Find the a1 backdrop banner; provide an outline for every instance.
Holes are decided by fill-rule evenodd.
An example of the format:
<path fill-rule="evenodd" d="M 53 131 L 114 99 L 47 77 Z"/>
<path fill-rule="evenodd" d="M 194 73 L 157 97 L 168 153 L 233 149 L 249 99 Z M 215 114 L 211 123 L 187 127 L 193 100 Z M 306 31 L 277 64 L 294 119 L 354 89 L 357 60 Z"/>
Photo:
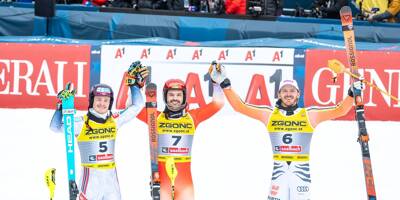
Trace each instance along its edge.
<path fill-rule="evenodd" d="M 333 73 L 328 67 L 327 63 L 329 59 L 337 59 L 349 67 L 346 56 L 345 51 L 321 50 L 306 50 L 306 67 L 305 92 L 305 105 L 308 106 L 314 105 L 319 106 L 327 106 L 336 104 L 343 100 L 347 95 L 350 84 L 350 76 L 346 74 L 339 74 L 335 84 L 332 80 Z M 400 58 L 400 52 L 378 51 L 357 51 L 357 60 L 359 67 L 359 72 L 366 80 L 371 82 L 381 89 L 399 99 L 400 93 Z M 383 94 L 367 85 L 364 91 L 365 114 L 367 120 L 381 120 L 400 121 L 400 103 Z M 354 119 L 354 111 L 350 111 L 348 115 L 341 119 Z"/>
<path fill-rule="evenodd" d="M 77 91 L 76 98 L 76 103 L 77 108 L 82 109 L 87 105 L 87 96 L 89 88 L 90 72 L 90 51 L 91 47 L 87 45 L 44 44 L 16 43 L 0 43 L 0 107 L 7 108 L 54 108 L 57 101 L 56 96 L 59 91 L 63 89 L 64 85 L 68 82 L 72 82 Z"/>
<path fill-rule="evenodd" d="M 101 78 L 100 82 L 108 84 L 118 91 L 116 107 L 120 109 L 125 107 L 127 96 L 127 90 L 123 83 L 123 75 L 133 61 L 140 60 L 144 65 L 151 66 L 151 81 L 157 84 L 158 88 L 158 100 L 160 109 L 163 109 L 162 89 L 165 82 L 169 79 L 180 79 L 186 82 L 188 93 L 188 102 L 191 108 L 200 107 L 211 101 L 212 92 L 212 82 L 207 74 L 210 63 L 214 60 L 226 66 L 227 74 L 231 81 L 234 89 L 245 102 L 257 105 L 274 105 L 276 100 L 276 93 L 281 79 L 293 78 L 293 73 L 294 49 L 286 48 L 230 48 L 196 47 L 156 46 L 109 45 L 103 45 L 101 51 Z"/>

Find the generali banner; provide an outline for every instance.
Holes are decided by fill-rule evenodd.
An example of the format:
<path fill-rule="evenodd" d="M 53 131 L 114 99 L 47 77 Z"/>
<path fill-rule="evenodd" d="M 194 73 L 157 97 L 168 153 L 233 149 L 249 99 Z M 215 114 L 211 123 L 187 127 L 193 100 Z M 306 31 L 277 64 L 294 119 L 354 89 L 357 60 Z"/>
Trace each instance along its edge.
<path fill-rule="evenodd" d="M 339 74 L 336 83 L 332 81 L 333 72 L 329 69 L 327 64 L 329 59 L 338 59 L 349 68 L 346 56 L 345 51 L 319 50 L 306 50 L 306 57 L 305 97 L 304 98 L 305 106 L 324 106 L 335 105 L 344 99 L 347 95 L 351 80 L 349 75 L 345 74 Z M 400 52 L 372 51 L 357 51 L 357 60 L 359 68 L 359 72 L 366 80 L 371 82 L 381 89 L 397 98 L 400 96 L 400 58 Z M 396 101 L 367 85 L 364 91 L 365 114 L 367 120 L 381 120 L 400 121 L 400 102 Z M 342 119 L 354 119 L 354 111 L 352 111 Z"/>
<path fill-rule="evenodd" d="M 57 101 L 56 96 L 59 91 L 63 89 L 64 85 L 68 82 L 72 82 L 77 92 L 76 97 L 75 104 L 77 108 L 84 108 L 87 104 L 87 100 L 89 88 L 90 72 L 90 45 L 69 45 L 47 44 L 2 43 L 0 43 L 0 107 L 7 108 L 54 108 Z"/>

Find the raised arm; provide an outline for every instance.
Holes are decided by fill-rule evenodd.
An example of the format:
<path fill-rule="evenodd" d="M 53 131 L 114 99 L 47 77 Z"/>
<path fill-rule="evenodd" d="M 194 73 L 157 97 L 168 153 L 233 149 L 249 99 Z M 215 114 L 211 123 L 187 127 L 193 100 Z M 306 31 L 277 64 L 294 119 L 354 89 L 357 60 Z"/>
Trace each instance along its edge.
<path fill-rule="evenodd" d="M 119 127 L 123 125 L 129 121 L 135 118 L 143 108 L 144 106 L 144 102 L 142 94 L 139 87 L 140 86 L 134 85 L 130 87 L 132 103 L 132 104 L 127 107 L 126 109 L 119 112 L 117 114 L 118 117 L 116 118 L 117 126 Z"/>
<path fill-rule="evenodd" d="M 57 106 L 50 123 L 50 129 L 54 132 L 62 133 L 63 131 L 63 124 L 62 103 L 62 99 L 74 94 L 75 92 L 69 86 L 69 82 L 66 87 L 67 88 L 62 90 L 58 93 L 57 98 Z M 79 134 L 83 124 L 83 118 L 81 117 L 74 117 L 74 132 L 76 137 Z"/>
<path fill-rule="evenodd" d="M 62 132 L 62 128 L 63 124 L 62 119 L 62 113 L 61 109 L 57 109 L 54 113 L 50 123 L 50 130 L 52 130 L 54 132 Z"/>
<path fill-rule="evenodd" d="M 217 112 L 223 107 L 224 103 L 224 98 L 223 93 L 219 85 L 218 85 L 214 83 L 213 86 L 213 97 L 211 102 L 206 105 L 206 106 L 189 111 L 189 112 L 192 116 L 194 118 L 195 126 L 196 126 L 203 121 L 209 118 Z"/>
<path fill-rule="evenodd" d="M 320 123 L 324 121 L 333 119 L 346 115 L 350 110 L 353 107 L 354 101 L 353 95 L 354 97 L 353 90 L 354 90 L 358 93 L 362 93 L 363 88 L 364 90 L 364 85 L 361 78 L 359 81 L 354 82 L 348 91 L 348 96 L 340 103 L 337 106 L 328 108 L 310 108 L 308 109 L 308 113 L 312 126 L 315 127 Z"/>
<path fill-rule="evenodd" d="M 143 112 L 144 108 L 144 101 L 143 96 L 140 90 L 144 85 L 146 79 L 149 73 L 148 68 L 140 63 L 140 61 L 134 61 L 129 67 L 128 71 L 124 75 L 124 79 L 127 85 L 129 86 L 131 94 L 131 98 L 132 104 L 128 106 L 128 108 L 118 113 L 117 117 L 117 126 L 119 127 L 131 120 L 137 117 L 139 113 Z"/>
<path fill-rule="evenodd" d="M 336 106 L 332 107 L 318 108 L 317 107 L 313 108 L 309 108 L 308 113 L 312 126 L 315 127 L 321 122 L 337 118 L 345 115 L 349 112 L 353 105 L 354 101 L 352 97 L 348 96 L 343 100 L 343 101 Z"/>
<path fill-rule="evenodd" d="M 136 116 L 136 118 L 143 122 L 147 124 L 147 112 L 146 107 L 143 107 Z M 157 117 L 160 113 L 160 110 L 159 112 L 158 110 L 156 115 Z"/>
<path fill-rule="evenodd" d="M 234 110 L 250 117 L 258 120 L 265 124 L 266 124 L 269 117 L 272 112 L 272 108 L 266 107 L 259 107 L 247 104 L 241 100 L 241 99 L 231 87 L 230 80 L 226 76 L 225 67 L 215 62 L 213 62 L 209 68 L 209 72 L 210 76 L 214 82 L 218 83 L 223 89 L 224 93 Z"/>
<path fill-rule="evenodd" d="M 265 124 L 269 123 L 268 122 L 268 119 L 272 112 L 272 108 L 268 107 L 260 107 L 247 104 L 243 101 L 241 99 L 231 87 L 230 86 L 224 89 L 223 90 L 225 95 L 228 101 L 234 110 L 247 116 L 258 120 Z"/>

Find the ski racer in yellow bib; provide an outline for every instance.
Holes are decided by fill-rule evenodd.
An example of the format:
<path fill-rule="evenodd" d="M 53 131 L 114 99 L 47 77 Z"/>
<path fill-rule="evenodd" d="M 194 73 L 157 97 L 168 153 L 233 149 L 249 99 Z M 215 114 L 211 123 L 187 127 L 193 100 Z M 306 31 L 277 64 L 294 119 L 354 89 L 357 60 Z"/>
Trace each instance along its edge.
<path fill-rule="evenodd" d="M 273 149 L 273 156 L 274 160 L 285 161 L 309 161 L 309 153 L 311 137 L 314 130 L 309 121 L 306 109 L 304 108 L 299 109 L 297 113 L 289 116 L 284 115 L 278 108 L 274 108 L 272 113 L 268 122 L 267 129 L 270 134 L 271 143 L 274 144 Z"/>
<path fill-rule="evenodd" d="M 219 65 L 209 72 L 212 79 L 219 84 L 223 89 L 224 93 L 234 110 L 250 117 L 258 120 L 264 124 L 269 133 L 273 154 L 274 163 L 270 191 L 268 196 L 268 200 L 310 200 L 310 186 L 311 182 L 309 161 L 310 145 L 311 140 L 314 129 L 319 123 L 345 115 L 353 107 L 353 92 L 349 88 L 349 95 L 340 103 L 336 106 L 330 107 L 319 107 L 299 108 L 297 103 L 300 96 L 300 91 L 296 80 L 285 80 L 280 83 L 278 94 L 278 100 L 275 107 L 259 107 L 244 103 L 231 87 L 230 81 L 226 76 L 225 66 Z M 361 90 L 363 86 L 362 81 L 353 83 L 354 87 Z"/>
<path fill-rule="evenodd" d="M 121 198 L 115 163 L 115 142 L 117 134 L 117 130 L 123 125 L 136 117 L 144 105 L 143 97 L 139 89 L 143 86 L 145 78 L 149 75 L 147 67 L 141 66 L 139 62 L 134 62 L 130 67 L 129 71 L 140 66 L 140 69 L 134 78 L 136 83 L 130 86 L 132 103 L 128 108 L 122 111 L 112 113 L 111 110 L 114 99 L 113 91 L 111 87 L 105 84 L 98 84 L 92 87 L 89 96 L 89 105 L 87 114 L 79 117 L 75 117 L 74 123 L 75 135 L 77 139 L 81 159 L 82 175 L 80 179 L 80 188 L 79 200 L 120 200 Z M 49 127 L 56 132 L 62 131 L 62 114 L 60 108 L 56 110 Z M 59 93 L 67 92 L 63 90 Z"/>
<path fill-rule="evenodd" d="M 162 112 L 158 111 L 156 120 L 158 137 L 158 164 L 160 183 L 160 195 L 162 200 L 195 200 L 194 189 L 191 172 L 191 154 L 194 135 L 197 127 L 200 123 L 209 118 L 219 111 L 224 105 L 223 95 L 221 89 L 217 84 L 213 84 L 214 91 L 212 101 L 202 107 L 194 109 L 188 109 L 187 95 L 186 85 L 182 80 L 176 79 L 171 79 L 165 82 L 163 89 L 165 108 Z M 137 117 L 143 122 L 148 123 L 145 108 Z"/>
<path fill-rule="evenodd" d="M 159 155 L 157 160 L 166 162 L 166 158 L 170 156 L 174 157 L 174 160 L 178 162 L 191 162 L 191 146 L 193 141 L 193 137 L 195 132 L 195 126 L 193 118 L 190 114 L 185 115 L 180 118 L 167 118 L 165 113 L 160 113 L 157 119 L 157 129 L 159 142 L 158 149 Z"/>

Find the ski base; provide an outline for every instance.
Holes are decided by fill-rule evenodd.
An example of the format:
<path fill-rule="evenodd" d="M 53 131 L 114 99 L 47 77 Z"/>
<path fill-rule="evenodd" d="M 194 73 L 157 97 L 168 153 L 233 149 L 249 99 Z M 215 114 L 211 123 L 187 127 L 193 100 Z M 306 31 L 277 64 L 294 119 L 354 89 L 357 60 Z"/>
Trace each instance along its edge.
<path fill-rule="evenodd" d="M 75 180 L 70 180 L 69 183 L 69 190 L 70 200 L 76 200 L 77 196 L 79 193 L 79 191 L 76 183 Z"/>
<path fill-rule="evenodd" d="M 152 200 L 160 200 L 160 184 L 155 182 L 151 182 L 150 184 L 151 190 L 151 194 Z"/>
<path fill-rule="evenodd" d="M 151 176 L 150 189 L 152 200 L 160 200 L 160 184 L 159 180 L 155 176 L 158 171 L 158 143 L 157 126 L 156 122 L 157 114 L 157 85 L 154 83 L 149 83 L 146 87 L 145 96 L 146 94 L 146 102 L 147 120 L 149 135 L 150 149 L 151 171 Z"/>

